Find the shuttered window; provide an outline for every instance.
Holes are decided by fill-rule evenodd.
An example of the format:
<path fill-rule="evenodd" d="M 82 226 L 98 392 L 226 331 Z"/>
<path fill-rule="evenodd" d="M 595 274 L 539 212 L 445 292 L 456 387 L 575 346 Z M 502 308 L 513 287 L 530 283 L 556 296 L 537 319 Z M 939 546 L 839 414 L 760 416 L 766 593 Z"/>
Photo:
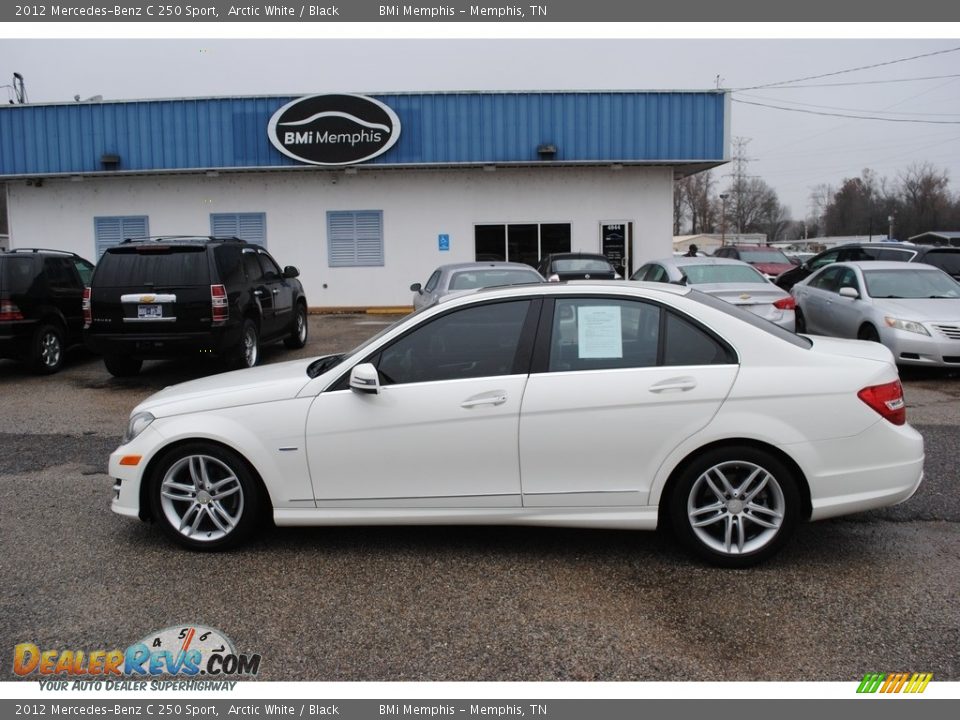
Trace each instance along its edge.
<path fill-rule="evenodd" d="M 328 247 L 328 263 L 330 267 L 373 266 L 384 266 L 383 225 L 383 211 L 331 211 L 327 213 Z"/>
<path fill-rule="evenodd" d="M 216 213 L 210 215 L 211 229 L 211 235 L 219 237 L 236 237 L 251 243 L 266 247 L 266 220 L 265 213 Z"/>
<path fill-rule="evenodd" d="M 128 238 L 140 238 L 149 236 L 147 216 L 117 216 L 113 217 L 94 217 L 95 229 L 95 253 L 98 261 L 108 247 L 118 244 Z"/>

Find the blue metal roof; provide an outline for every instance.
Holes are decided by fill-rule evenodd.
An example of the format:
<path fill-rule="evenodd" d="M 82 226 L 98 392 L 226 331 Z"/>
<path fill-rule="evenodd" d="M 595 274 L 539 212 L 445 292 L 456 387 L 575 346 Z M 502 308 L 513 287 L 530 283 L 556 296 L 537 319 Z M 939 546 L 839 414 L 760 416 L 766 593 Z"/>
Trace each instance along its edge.
<path fill-rule="evenodd" d="M 714 165 L 727 160 L 729 106 L 725 92 L 662 92 L 419 93 L 371 95 L 396 111 L 403 128 L 398 142 L 384 154 L 362 164 L 374 166 L 437 166 L 467 164 L 664 163 Z M 129 172 L 196 171 L 233 168 L 250 169 L 304 167 L 281 153 L 268 140 L 267 127 L 271 114 L 297 96 L 271 96 L 0 106 L 0 177 Z M 557 147 L 553 160 L 541 160 L 536 149 L 545 143 Z M 104 155 L 118 156 L 116 164 L 104 165 Z"/>

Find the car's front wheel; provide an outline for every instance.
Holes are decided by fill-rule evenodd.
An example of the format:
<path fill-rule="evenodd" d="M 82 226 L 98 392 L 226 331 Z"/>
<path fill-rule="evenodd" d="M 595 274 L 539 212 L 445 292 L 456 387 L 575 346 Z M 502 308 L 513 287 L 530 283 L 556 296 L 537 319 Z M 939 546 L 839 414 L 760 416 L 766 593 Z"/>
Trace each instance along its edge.
<path fill-rule="evenodd" d="M 214 443 L 194 442 L 177 448 L 162 457 L 153 470 L 150 490 L 152 514 L 165 533 L 176 542 L 188 548 L 202 550 L 219 550 L 234 546 L 245 538 L 255 527 L 261 503 L 261 496 L 258 483 L 247 463 L 236 452 Z"/>
<path fill-rule="evenodd" d="M 709 562 L 724 567 L 746 567 L 763 561 L 778 551 L 794 530 L 800 514 L 800 496 L 793 473 L 777 458 L 765 450 L 744 446 L 716 448 L 695 459 L 682 473 L 671 494 L 669 510 L 672 526 L 680 541 L 695 553 Z"/>

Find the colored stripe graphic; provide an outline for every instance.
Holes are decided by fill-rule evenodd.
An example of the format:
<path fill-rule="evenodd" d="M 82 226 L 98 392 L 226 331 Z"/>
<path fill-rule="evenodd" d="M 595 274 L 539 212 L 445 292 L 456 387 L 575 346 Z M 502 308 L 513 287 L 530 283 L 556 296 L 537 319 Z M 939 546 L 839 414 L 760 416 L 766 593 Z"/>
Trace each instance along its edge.
<path fill-rule="evenodd" d="M 856 693 L 909 693 L 914 694 L 923 693 L 932 678 L 932 673 L 866 673 L 857 689 Z"/>

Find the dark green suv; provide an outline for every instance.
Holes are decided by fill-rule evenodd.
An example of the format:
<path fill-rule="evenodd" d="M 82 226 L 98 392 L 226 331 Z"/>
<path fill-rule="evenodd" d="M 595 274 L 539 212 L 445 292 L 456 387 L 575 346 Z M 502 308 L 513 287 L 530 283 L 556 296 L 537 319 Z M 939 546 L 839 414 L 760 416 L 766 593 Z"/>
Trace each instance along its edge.
<path fill-rule="evenodd" d="M 70 252 L 35 248 L 20 248 L 0 253 L 0 357 L 25 361 L 36 373 L 47 374 L 57 372 L 62 366 L 67 347 L 81 343 L 83 322 L 82 299 L 85 285 L 89 284 L 94 268 L 92 263 Z"/>
<path fill-rule="evenodd" d="M 281 340 L 290 348 L 303 348 L 307 339 L 307 304 L 297 268 L 289 266 L 282 269 L 262 247 L 236 238 L 180 236 L 129 240 L 108 248 L 98 263 L 85 299 L 85 341 L 88 348 L 103 355 L 108 372 L 118 377 L 138 374 L 144 359 L 161 358 L 217 357 L 234 367 L 241 368 L 257 365 L 260 345 Z"/>

